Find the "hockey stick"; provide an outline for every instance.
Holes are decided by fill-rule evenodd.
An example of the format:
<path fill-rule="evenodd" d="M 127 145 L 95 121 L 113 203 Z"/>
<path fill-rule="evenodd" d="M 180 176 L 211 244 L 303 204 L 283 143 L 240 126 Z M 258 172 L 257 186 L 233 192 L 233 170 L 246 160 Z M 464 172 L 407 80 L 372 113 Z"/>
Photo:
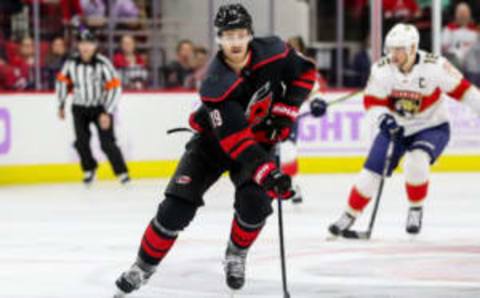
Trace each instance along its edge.
<path fill-rule="evenodd" d="M 355 96 L 360 94 L 363 93 L 363 89 L 360 89 L 355 91 L 340 97 L 328 102 L 327 101 L 327 106 L 335 105 L 341 103 L 350 99 Z M 311 114 L 310 110 L 299 115 L 297 119 L 300 119 L 307 116 Z"/>
<path fill-rule="evenodd" d="M 394 142 L 395 141 L 391 140 L 388 145 L 386 156 L 386 160 L 384 166 L 377 194 L 375 200 L 374 206 L 368 227 L 367 231 L 361 231 L 347 230 L 343 231 L 342 236 L 349 239 L 358 239 L 369 240 L 371 236 L 376 218 L 377 213 L 384 186 L 385 181 L 393 158 L 394 146 Z"/>
<path fill-rule="evenodd" d="M 282 200 L 281 198 L 277 198 L 278 210 L 278 218 L 279 230 L 280 252 L 281 264 L 282 278 L 283 294 L 284 298 L 290 298 L 290 293 L 289 295 L 287 284 L 286 263 L 285 252 L 284 241 L 283 226 L 282 205 Z"/>
<path fill-rule="evenodd" d="M 282 280 L 283 298 L 290 298 L 290 294 L 288 290 L 287 281 L 286 260 L 285 253 L 284 236 L 283 219 L 282 202 L 282 198 L 278 197 L 277 199 L 278 215 L 278 224 L 279 236 L 280 254 L 281 266 Z M 278 166 L 280 166 L 280 155 L 279 148 L 277 145 L 275 148 L 276 161 Z"/>
<path fill-rule="evenodd" d="M 168 129 L 166 133 L 169 134 L 171 134 L 179 132 L 188 132 L 193 133 L 193 130 L 187 127 L 175 127 L 177 128 Z"/>

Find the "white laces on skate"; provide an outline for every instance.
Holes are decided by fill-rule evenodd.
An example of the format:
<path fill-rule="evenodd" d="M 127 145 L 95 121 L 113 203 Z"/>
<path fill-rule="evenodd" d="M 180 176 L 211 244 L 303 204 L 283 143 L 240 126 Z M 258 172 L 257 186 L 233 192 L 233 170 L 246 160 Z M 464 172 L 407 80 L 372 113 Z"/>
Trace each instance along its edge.
<path fill-rule="evenodd" d="M 407 225 L 410 226 L 418 226 L 420 225 L 421 217 L 421 209 L 417 210 L 412 210 L 412 208 L 409 212 L 407 221 Z"/>
<path fill-rule="evenodd" d="M 352 225 L 353 221 L 354 218 L 349 215 L 346 213 L 345 212 L 335 224 L 340 230 L 345 230 L 349 228 Z"/>
<path fill-rule="evenodd" d="M 125 274 L 124 279 L 129 283 L 135 288 L 137 289 L 142 285 L 144 281 L 143 276 L 143 272 L 138 268 L 131 268 L 129 271 L 125 272 Z"/>
<path fill-rule="evenodd" d="M 246 255 L 240 254 L 228 254 L 225 259 L 224 264 L 225 271 L 231 276 L 238 277 L 244 277 L 245 273 L 245 271 Z"/>

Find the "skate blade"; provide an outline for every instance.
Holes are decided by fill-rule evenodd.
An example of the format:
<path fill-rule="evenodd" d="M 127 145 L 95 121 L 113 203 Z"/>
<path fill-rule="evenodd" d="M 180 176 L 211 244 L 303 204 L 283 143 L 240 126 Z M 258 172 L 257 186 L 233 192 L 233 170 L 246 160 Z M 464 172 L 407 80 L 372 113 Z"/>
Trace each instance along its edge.
<path fill-rule="evenodd" d="M 338 236 L 336 236 L 331 234 L 327 236 L 325 240 L 330 242 L 331 241 L 335 241 L 339 239 L 340 238 L 342 237 Z"/>
<path fill-rule="evenodd" d="M 124 291 L 118 290 L 117 291 L 114 295 L 113 298 L 124 298 L 126 297 L 126 293 L 122 292 Z"/>

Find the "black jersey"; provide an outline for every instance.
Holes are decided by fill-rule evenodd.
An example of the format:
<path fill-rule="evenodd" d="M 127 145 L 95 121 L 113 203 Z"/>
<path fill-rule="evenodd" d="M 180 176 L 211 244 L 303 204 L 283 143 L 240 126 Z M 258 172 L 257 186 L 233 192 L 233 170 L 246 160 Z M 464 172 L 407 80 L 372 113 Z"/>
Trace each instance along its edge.
<path fill-rule="evenodd" d="M 238 76 L 225 62 L 221 50 L 211 63 L 205 80 L 202 84 L 200 91 L 202 106 L 190 117 L 190 123 L 193 128 L 204 133 L 213 133 L 224 152 L 228 154 L 231 159 L 244 163 L 259 164 L 267 161 L 269 156 L 260 142 L 252 128 L 257 127 L 270 117 L 282 117 L 293 124 L 298 114 L 300 106 L 310 93 L 316 80 L 316 71 L 314 63 L 304 57 L 277 37 L 254 38 L 249 47 L 249 61 Z"/>

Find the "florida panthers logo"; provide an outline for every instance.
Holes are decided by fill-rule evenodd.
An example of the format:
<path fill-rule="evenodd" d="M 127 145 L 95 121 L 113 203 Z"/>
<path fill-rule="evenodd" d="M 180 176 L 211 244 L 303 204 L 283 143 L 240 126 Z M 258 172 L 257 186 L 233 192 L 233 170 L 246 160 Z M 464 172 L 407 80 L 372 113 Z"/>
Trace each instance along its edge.
<path fill-rule="evenodd" d="M 272 101 L 272 92 L 270 89 L 270 82 L 267 82 L 259 89 L 253 94 L 250 100 L 246 110 L 246 116 L 248 120 L 249 124 L 255 125 L 259 123 L 268 115 Z"/>
<path fill-rule="evenodd" d="M 410 118 L 414 117 L 414 115 L 420 112 L 421 105 L 422 101 L 422 96 L 420 93 L 409 91 L 402 91 L 394 90 L 391 96 L 393 104 L 393 108 L 397 113 L 403 117 Z"/>

